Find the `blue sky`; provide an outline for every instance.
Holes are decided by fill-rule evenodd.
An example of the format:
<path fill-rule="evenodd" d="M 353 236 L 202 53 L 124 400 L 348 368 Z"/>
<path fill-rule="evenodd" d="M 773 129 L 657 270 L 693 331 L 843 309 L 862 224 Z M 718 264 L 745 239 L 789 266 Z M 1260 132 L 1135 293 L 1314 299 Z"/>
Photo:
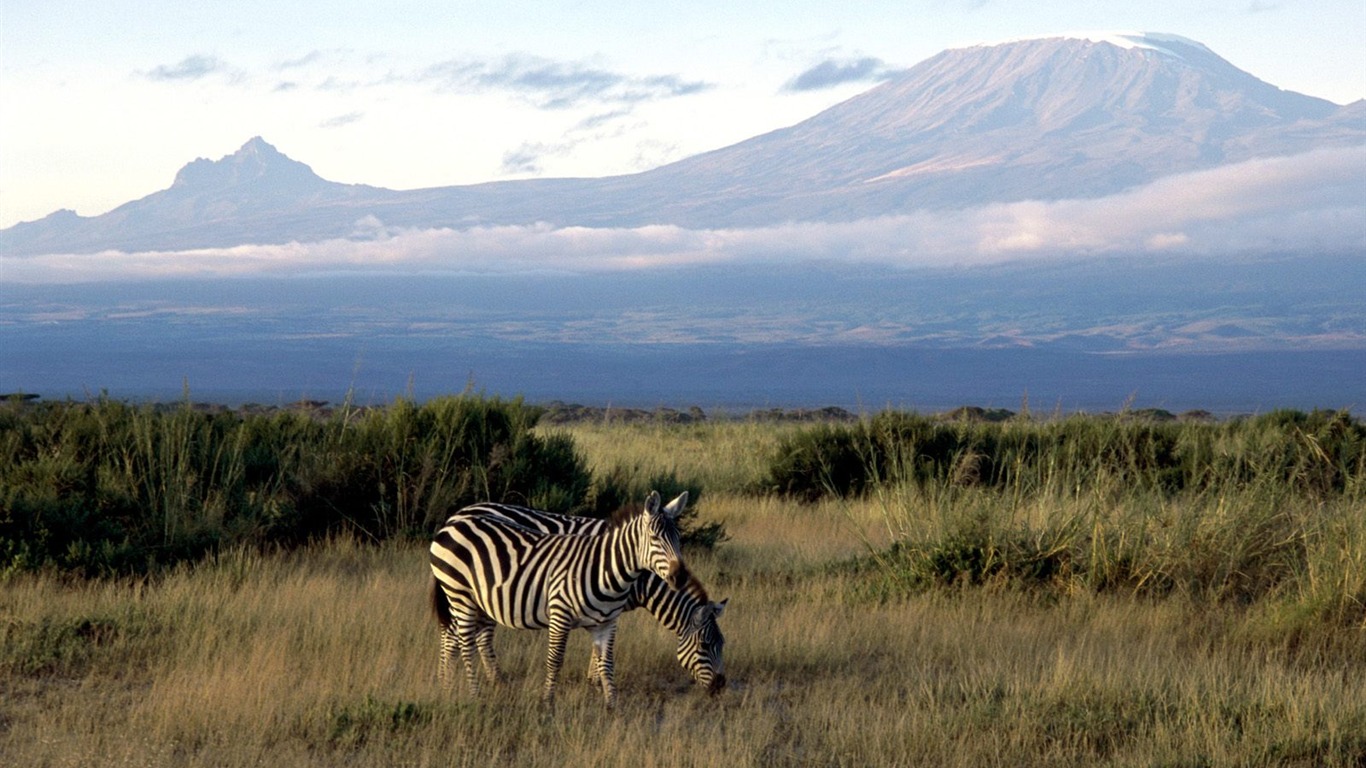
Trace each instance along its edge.
<path fill-rule="evenodd" d="M 638 171 L 796 122 L 874 85 L 878 79 L 951 47 L 1077 30 L 1122 29 L 1170 32 L 1199 40 L 1240 68 L 1281 87 L 1345 103 L 1366 97 L 1366 3 L 1361 0 L 1108 1 L 1094 0 L 896 2 L 678 3 L 538 2 L 224 2 L 209 4 L 147 1 L 0 0 L 0 228 L 66 207 L 90 216 L 168 186 L 179 167 L 197 157 L 221 158 L 257 134 L 328 179 L 400 189 L 536 176 L 603 175 Z"/>

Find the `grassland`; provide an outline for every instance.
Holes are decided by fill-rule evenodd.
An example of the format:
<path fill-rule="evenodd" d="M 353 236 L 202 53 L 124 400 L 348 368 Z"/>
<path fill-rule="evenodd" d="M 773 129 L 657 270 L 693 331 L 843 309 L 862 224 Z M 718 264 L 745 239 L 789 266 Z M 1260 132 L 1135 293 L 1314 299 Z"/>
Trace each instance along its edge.
<path fill-rule="evenodd" d="M 691 564 L 715 597 L 730 597 L 723 625 L 730 690 L 714 699 L 693 690 L 672 657 L 672 640 L 644 614 L 624 617 L 618 652 L 619 709 L 609 712 L 576 674 L 569 676 L 553 713 L 538 706 L 545 636 L 502 630 L 498 643 L 511 683 L 476 702 L 463 688 L 446 697 L 436 685 L 436 631 L 426 612 L 425 542 L 398 535 L 376 543 L 349 533 L 295 549 L 229 545 L 200 560 L 137 576 L 85 579 L 51 569 L 9 572 L 0 591 L 0 751 L 5 765 L 1099 765 L 1360 765 L 1366 762 L 1366 492 L 1359 453 L 1329 453 L 1323 431 L 1309 421 L 1273 421 L 1256 429 L 1202 426 L 1227 457 L 1278 434 L 1303 443 L 1308 464 L 1286 459 L 1280 443 L 1259 447 L 1240 481 L 1172 488 L 1174 474 L 1095 473 L 1093 463 L 1065 469 L 1059 454 L 1040 471 L 994 471 L 982 451 L 960 451 L 939 479 L 911 456 L 892 457 L 865 493 L 802 499 L 773 492 L 775 456 L 802 443 L 809 426 L 740 422 L 675 425 L 584 423 L 545 430 L 572 439 L 593 474 L 683 478 L 701 488 L 700 521 L 724 522 L 728 541 L 689 553 Z M 587 662 L 587 637 L 575 637 L 569 663 Z M 1131 435 L 1108 421 L 1096 429 Z"/>

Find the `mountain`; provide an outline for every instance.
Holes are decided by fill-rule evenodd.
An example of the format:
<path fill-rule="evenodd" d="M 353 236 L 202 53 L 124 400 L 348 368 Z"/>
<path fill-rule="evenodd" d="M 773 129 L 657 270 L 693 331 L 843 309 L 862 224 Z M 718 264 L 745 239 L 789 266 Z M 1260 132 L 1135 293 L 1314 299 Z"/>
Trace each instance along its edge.
<path fill-rule="evenodd" d="M 896 213 L 916 208 L 956 208 L 979 203 L 1103 196 L 1171 174 L 1212 167 L 1260 156 L 1289 155 L 1326 145 L 1366 142 L 1362 111 L 1279 89 L 1239 70 L 1199 43 L 1166 35 L 1109 36 L 1098 42 L 1077 37 L 1034 40 L 945 51 L 886 83 L 794 126 L 641 175 L 681 191 L 687 199 L 706 199 L 711 189 L 745 200 L 743 208 L 710 192 L 712 202 L 736 211 L 729 223 L 756 224 L 779 218 L 819 219 Z"/>
<path fill-rule="evenodd" d="M 320 239 L 336 235 L 331 222 L 337 211 L 352 203 L 377 199 L 392 192 L 372 187 L 339 184 L 322 179 L 305 164 L 286 157 L 260 137 L 254 137 L 233 154 L 216 161 L 198 158 L 179 170 L 171 187 L 94 217 L 81 217 L 66 209 L 35 222 L 19 224 L 0 233 L 0 252 L 17 255 L 62 251 L 155 250 Z"/>
<path fill-rule="evenodd" d="M 544 222 L 562 226 L 634 226 L 665 223 L 700 228 L 759 226 L 797 220 L 831 221 L 1031 199 L 1087 198 L 1112 194 L 1162 177 L 1260 157 L 1293 155 L 1310 149 L 1366 145 L 1366 102 L 1344 106 L 1274 87 L 1235 67 L 1198 42 L 1170 35 L 1117 34 L 1038 39 L 944 51 L 874 88 L 798 124 L 645 172 L 597 179 L 541 179 L 403 191 L 329 182 L 257 137 L 220 161 L 198 159 L 181 169 L 171 187 L 92 218 L 65 211 L 0 231 L 0 253 L 15 255 L 106 250 L 164 250 L 369 236 L 377 225 L 423 228 Z"/>

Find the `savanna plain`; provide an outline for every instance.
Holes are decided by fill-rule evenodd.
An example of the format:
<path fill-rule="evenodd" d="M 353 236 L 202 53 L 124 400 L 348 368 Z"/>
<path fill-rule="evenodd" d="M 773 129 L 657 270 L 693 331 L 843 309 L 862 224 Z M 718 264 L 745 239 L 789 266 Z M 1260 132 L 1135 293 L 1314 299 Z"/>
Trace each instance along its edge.
<path fill-rule="evenodd" d="M 0 504 L 0 764 L 13 766 L 498 765 L 1366 766 L 1366 426 L 1347 412 L 1279 412 L 1223 421 L 1149 413 L 1043 416 L 966 410 L 938 416 L 885 412 L 847 420 L 649 418 L 627 422 L 606 413 L 562 422 L 520 402 L 464 397 L 362 411 L 251 414 L 106 403 L 6 404 L 0 412 Z M 617 648 L 618 707 L 610 711 L 585 680 L 589 638 L 576 632 L 554 709 L 539 704 L 546 635 L 499 629 L 496 643 L 509 681 L 474 698 L 462 680 L 449 695 L 437 683 L 437 628 L 428 611 L 427 535 L 450 509 L 485 496 L 593 514 L 654 488 L 691 491 L 688 562 L 714 599 L 730 599 L 722 619 L 728 689 L 714 697 L 695 689 L 674 658 L 674 638 L 642 610 L 622 617 Z M 570 478 L 556 485 L 511 479 L 526 476 Z"/>

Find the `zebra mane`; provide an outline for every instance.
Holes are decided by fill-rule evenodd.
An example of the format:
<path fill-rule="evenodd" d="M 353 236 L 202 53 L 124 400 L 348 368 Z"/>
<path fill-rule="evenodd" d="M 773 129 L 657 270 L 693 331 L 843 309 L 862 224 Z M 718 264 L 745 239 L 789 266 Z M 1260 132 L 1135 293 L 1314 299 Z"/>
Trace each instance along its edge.
<path fill-rule="evenodd" d="M 709 597 L 702 583 L 689 571 L 687 583 L 679 590 L 693 597 L 699 601 L 704 605 L 710 603 Z"/>
<path fill-rule="evenodd" d="M 618 528 L 630 521 L 633 517 L 642 511 L 642 507 L 634 506 L 627 504 L 619 507 L 608 517 L 607 531 Z"/>

